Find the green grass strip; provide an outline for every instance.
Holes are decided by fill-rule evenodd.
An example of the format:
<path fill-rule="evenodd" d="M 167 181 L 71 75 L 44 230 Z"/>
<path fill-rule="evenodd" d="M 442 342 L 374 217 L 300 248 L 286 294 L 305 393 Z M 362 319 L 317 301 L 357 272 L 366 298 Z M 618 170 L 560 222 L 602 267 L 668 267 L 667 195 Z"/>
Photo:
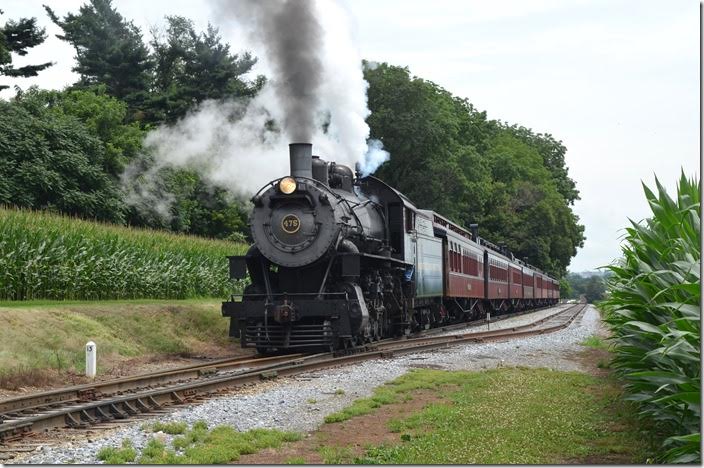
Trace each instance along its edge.
<path fill-rule="evenodd" d="M 435 389 L 450 402 L 432 404 L 421 412 L 389 422 L 390 431 L 401 432 L 402 443 L 398 445 L 369 447 L 364 457 L 353 460 L 335 455 L 326 457 L 329 462 L 345 463 L 424 464 L 515 464 L 585 463 L 591 457 L 616 456 L 618 461 L 645 461 L 649 449 L 632 415 L 630 406 L 619 399 L 619 387 L 613 382 L 574 372 L 559 372 L 542 369 L 507 368 L 480 372 L 453 372 L 430 370 L 415 370 L 378 389 L 372 397 L 357 402 L 328 420 L 341 420 L 372 411 L 374 407 L 412 397 L 413 390 L 423 388 Z"/>

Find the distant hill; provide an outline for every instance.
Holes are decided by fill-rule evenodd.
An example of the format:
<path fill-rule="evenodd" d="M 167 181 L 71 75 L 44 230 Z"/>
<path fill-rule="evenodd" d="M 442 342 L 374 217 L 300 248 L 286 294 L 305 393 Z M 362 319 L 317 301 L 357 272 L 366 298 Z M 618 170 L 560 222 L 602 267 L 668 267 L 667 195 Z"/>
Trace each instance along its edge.
<path fill-rule="evenodd" d="M 608 272 L 604 270 L 591 270 L 593 271 L 572 272 L 568 272 L 568 275 L 577 275 L 583 278 L 589 278 L 593 276 L 604 277 Z"/>

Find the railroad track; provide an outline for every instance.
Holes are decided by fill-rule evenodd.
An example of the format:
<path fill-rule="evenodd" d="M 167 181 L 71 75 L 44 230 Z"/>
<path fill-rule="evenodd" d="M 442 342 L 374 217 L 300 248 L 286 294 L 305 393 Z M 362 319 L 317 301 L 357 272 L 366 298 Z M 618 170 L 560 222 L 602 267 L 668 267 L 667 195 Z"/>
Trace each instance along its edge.
<path fill-rule="evenodd" d="M 191 403 L 230 391 L 235 388 L 273 378 L 287 376 L 369 360 L 452 346 L 461 343 L 494 341 L 553 332 L 568 327 L 582 312 L 587 304 L 578 304 L 526 325 L 498 330 L 473 331 L 445 336 L 428 336 L 398 340 L 386 340 L 374 343 L 356 354 L 335 357 L 330 353 L 311 355 L 293 355 L 253 358 L 228 359 L 161 372 L 66 388 L 0 401 L 0 452 L 10 452 L 14 449 L 8 445 L 28 437 L 35 437 L 50 429 L 67 428 L 81 429 L 163 412 L 169 406 Z"/>

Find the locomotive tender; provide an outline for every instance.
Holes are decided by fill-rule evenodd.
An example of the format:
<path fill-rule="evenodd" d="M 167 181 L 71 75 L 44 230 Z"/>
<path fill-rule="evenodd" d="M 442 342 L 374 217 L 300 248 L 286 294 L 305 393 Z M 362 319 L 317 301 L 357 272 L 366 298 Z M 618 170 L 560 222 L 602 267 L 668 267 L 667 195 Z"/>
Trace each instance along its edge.
<path fill-rule="evenodd" d="M 356 346 L 363 343 L 449 323 L 477 319 L 489 312 L 504 313 L 553 304 L 559 301 L 559 282 L 515 257 L 505 248 L 497 246 L 477 236 L 477 224 L 471 225 L 469 231 L 432 211 L 419 209 L 401 193 L 373 176 L 361 177 L 346 166 L 326 161 L 312 155 L 312 144 L 294 142 L 290 147 L 291 173 L 264 186 L 252 199 L 254 206 L 250 219 L 253 244 L 245 255 L 229 257 L 230 277 L 238 280 L 249 274 L 251 282 L 240 296 L 235 295 L 222 304 L 222 315 L 231 318 L 229 335 L 240 338 L 242 347 L 254 346 L 261 352 L 278 350 L 319 348 L 334 349 Z"/>

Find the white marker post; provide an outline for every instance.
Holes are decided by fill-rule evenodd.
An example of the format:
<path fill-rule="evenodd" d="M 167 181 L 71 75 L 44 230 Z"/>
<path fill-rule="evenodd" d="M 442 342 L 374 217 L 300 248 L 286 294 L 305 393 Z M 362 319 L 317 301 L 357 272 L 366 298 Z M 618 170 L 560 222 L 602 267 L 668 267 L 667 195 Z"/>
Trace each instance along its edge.
<path fill-rule="evenodd" d="M 97 364 L 97 349 L 96 345 L 93 341 L 89 341 L 85 346 L 86 364 L 85 366 L 86 370 L 86 376 L 90 378 L 95 378 L 96 374 Z"/>

